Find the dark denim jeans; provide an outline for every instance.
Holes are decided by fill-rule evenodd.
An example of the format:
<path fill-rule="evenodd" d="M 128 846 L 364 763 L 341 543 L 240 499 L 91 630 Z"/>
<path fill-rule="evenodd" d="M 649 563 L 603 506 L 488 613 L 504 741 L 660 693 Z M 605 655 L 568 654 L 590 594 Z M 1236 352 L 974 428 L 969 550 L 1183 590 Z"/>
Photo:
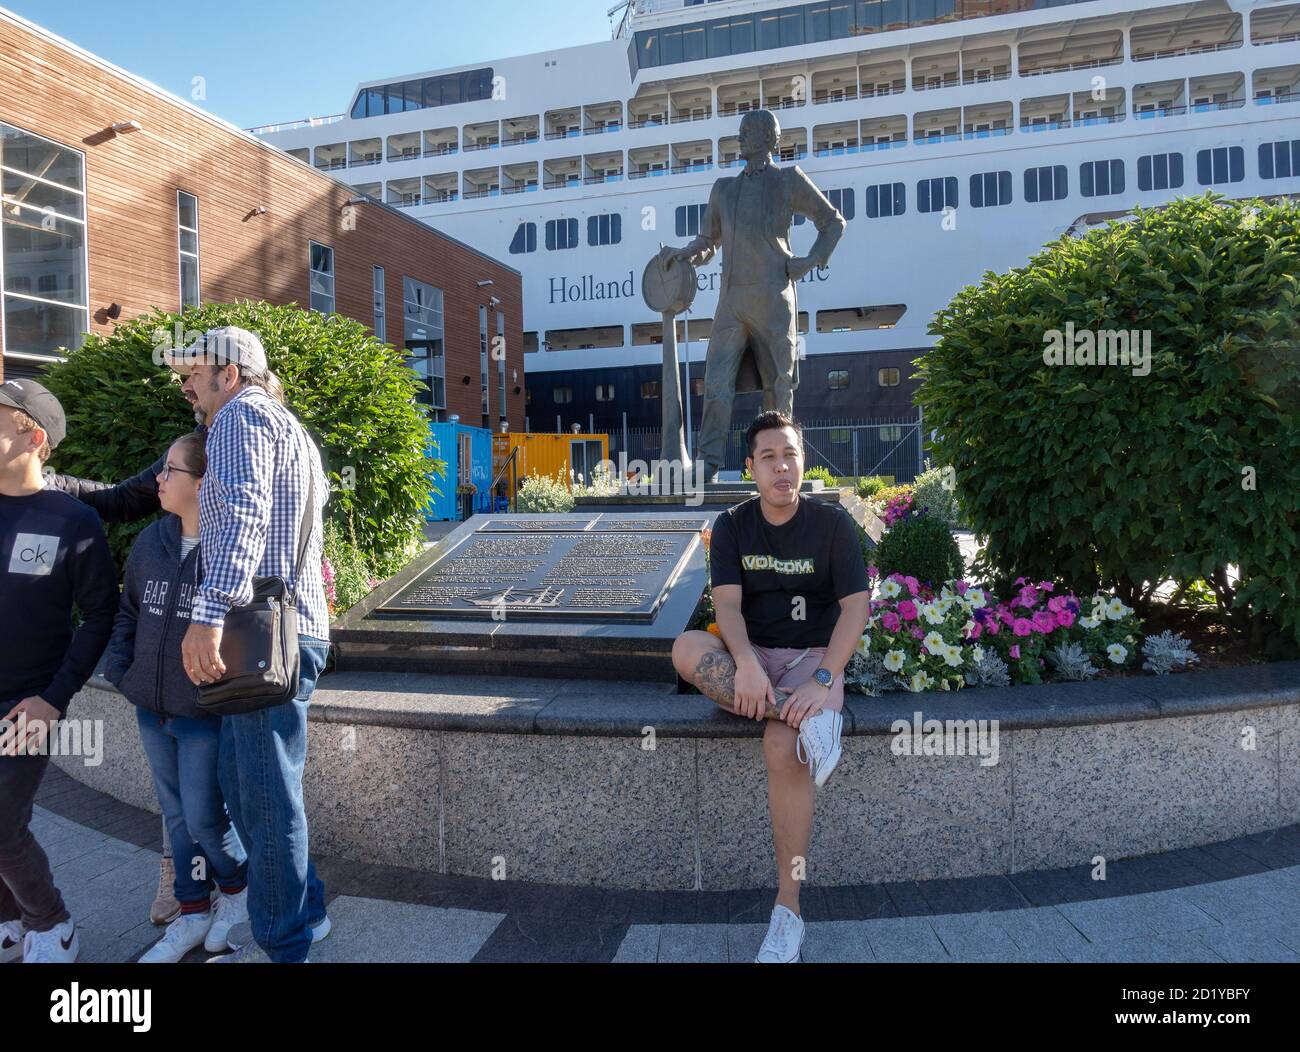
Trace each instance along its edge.
<path fill-rule="evenodd" d="M 237 836 L 233 836 L 219 784 L 219 759 L 221 719 L 165 716 L 138 707 L 137 712 L 141 739 L 151 770 L 175 862 L 174 895 L 181 905 L 207 904 L 214 883 L 226 891 L 238 892 L 246 885 L 246 853 Z"/>
<path fill-rule="evenodd" d="M 0 756 L 0 921 L 21 920 L 27 930 L 45 932 L 68 920 L 69 914 L 53 880 L 48 858 L 30 831 L 34 800 L 50 758 L 42 755 L 19 756 Z M 12 708 L 13 702 L 0 703 L 0 710 L 7 712 Z"/>
<path fill-rule="evenodd" d="M 308 853 L 308 834 L 302 789 L 307 750 L 307 710 L 313 690 L 327 659 L 329 642 L 305 635 L 300 636 L 300 687 L 298 695 L 288 703 L 254 712 L 221 718 L 220 785 L 233 821 L 248 854 L 248 907 L 253 937 L 274 963 L 298 963 L 306 960 L 312 942 L 311 927 L 325 918 L 324 889 Z"/>

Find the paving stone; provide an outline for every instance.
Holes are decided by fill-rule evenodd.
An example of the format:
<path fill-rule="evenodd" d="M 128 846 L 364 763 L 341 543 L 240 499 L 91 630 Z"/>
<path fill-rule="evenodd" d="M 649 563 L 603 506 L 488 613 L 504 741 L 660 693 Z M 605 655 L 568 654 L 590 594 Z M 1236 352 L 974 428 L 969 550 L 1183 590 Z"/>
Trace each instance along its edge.
<path fill-rule="evenodd" d="M 700 924 L 663 924 L 660 929 L 659 956 L 659 963 L 726 963 L 728 959 L 727 925 L 719 923 Z"/>
<path fill-rule="evenodd" d="M 872 962 L 877 960 L 867 935 L 868 921 L 830 921 L 808 925 L 803 950 L 803 959 L 810 963 L 847 963 Z M 765 933 L 759 935 L 760 944 Z"/>
<path fill-rule="evenodd" d="M 950 960 L 949 955 L 931 926 L 929 917 L 899 917 L 874 920 L 865 923 L 865 934 L 875 958 L 880 961 L 909 962 L 934 962 Z"/>
<path fill-rule="evenodd" d="M 1084 948 L 1068 947 L 1063 951 L 1069 960 L 1076 963 L 1221 963 L 1225 959 L 1199 938 L 1202 933 L 1183 932 L 1169 935 L 1149 935 L 1139 938 L 1119 939 L 1090 944 Z"/>
<path fill-rule="evenodd" d="M 1000 913 L 983 912 L 976 914 L 946 915 L 928 918 L 932 929 L 939 938 L 949 955 L 954 958 L 967 959 L 973 956 L 994 955 L 1012 955 L 1024 952 L 999 923 Z"/>
<path fill-rule="evenodd" d="M 1277 962 L 1300 963 L 1300 952 L 1284 943 L 1277 936 L 1286 930 L 1276 923 L 1264 920 L 1245 923 L 1227 923 L 1217 929 L 1197 932 L 1197 937 L 1213 952 L 1225 960 L 1235 963 L 1273 963 Z"/>
<path fill-rule="evenodd" d="M 613 963 L 656 963 L 658 959 L 660 936 L 660 926 L 656 924 L 642 924 L 629 926 L 625 935 L 613 959 Z"/>
<path fill-rule="evenodd" d="M 1060 952 L 1067 946 L 1083 947 L 1088 945 L 1088 941 L 1072 923 L 1055 907 L 1038 907 L 1030 909 L 1002 912 L 997 915 L 997 922 L 1008 934 L 1020 949 L 1032 955 L 1050 956 L 1053 951 Z"/>
<path fill-rule="evenodd" d="M 1187 931 L 1218 926 L 1220 922 L 1194 904 L 1177 898 L 1177 893 L 1151 893 L 1090 902 L 1065 903 L 1056 908 L 1091 942 L 1127 940 L 1141 933 L 1148 933 L 1153 935 Z"/>
<path fill-rule="evenodd" d="M 313 963 L 344 962 L 446 963 L 467 962 L 474 957 L 503 919 L 503 915 L 390 902 L 342 895 L 332 902 L 330 912 L 333 928 L 330 937 L 312 948 L 310 959 Z"/>

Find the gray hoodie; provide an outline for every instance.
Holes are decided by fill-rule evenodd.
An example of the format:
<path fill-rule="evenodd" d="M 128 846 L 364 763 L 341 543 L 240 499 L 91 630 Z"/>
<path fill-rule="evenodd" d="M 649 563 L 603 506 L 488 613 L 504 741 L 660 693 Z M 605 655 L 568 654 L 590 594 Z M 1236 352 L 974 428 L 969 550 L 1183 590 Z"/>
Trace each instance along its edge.
<path fill-rule="evenodd" d="M 190 622 L 190 608 L 198 581 L 199 552 L 196 546 L 182 562 L 180 517 L 170 513 L 141 531 L 126 562 L 122 597 L 107 651 L 104 674 L 134 705 L 163 715 L 192 718 L 212 718 L 196 707 L 197 689 L 182 669 L 181 642 Z"/>

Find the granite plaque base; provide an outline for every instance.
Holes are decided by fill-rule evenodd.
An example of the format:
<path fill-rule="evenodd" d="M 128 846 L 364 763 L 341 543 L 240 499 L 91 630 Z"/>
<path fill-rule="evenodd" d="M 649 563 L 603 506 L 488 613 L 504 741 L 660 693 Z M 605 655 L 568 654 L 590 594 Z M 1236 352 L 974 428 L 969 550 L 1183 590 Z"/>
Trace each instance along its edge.
<path fill-rule="evenodd" d="M 668 513 L 620 513 L 596 509 L 568 514 L 474 516 L 340 618 L 331 629 L 340 669 L 447 672 L 677 681 L 670 659 L 672 642 L 688 625 L 708 580 L 701 534 L 710 525 L 717 510 L 685 508 Z"/>

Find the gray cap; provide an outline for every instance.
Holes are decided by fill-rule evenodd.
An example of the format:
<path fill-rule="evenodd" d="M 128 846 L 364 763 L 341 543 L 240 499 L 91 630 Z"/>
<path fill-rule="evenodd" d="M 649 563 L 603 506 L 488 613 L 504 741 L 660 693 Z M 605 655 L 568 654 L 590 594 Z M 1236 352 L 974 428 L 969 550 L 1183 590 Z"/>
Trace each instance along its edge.
<path fill-rule="evenodd" d="M 267 358 L 261 339 L 254 333 L 238 326 L 225 326 L 209 330 L 188 346 L 164 351 L 164 361 L 176 372 L 186 376 L 194 365 L 199 363 L 215 365 L 235 364 L 243 367 L 256 376 L 262 376 L 268 372 Z"/>

